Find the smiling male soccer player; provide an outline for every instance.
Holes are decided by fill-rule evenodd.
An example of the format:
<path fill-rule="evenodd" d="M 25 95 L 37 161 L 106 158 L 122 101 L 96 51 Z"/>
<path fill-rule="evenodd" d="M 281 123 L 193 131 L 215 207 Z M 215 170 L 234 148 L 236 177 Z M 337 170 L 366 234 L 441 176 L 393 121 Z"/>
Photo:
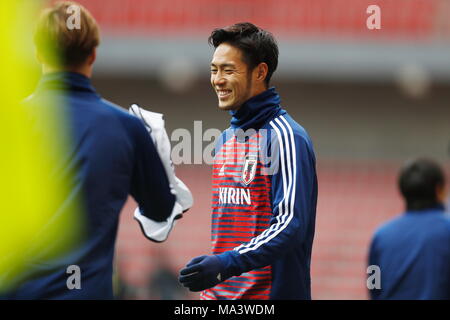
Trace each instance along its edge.
<path fill-rule="evenodd" d="M 310 262 L 314 234 L 317 197 L 317 181 L 313 146 L 307 132 L 280 107 L 280 97 L 273 87 L 269 89 L 269 81 L 278 64 L 278 47 L 272 35 L 250 23 L 241 23 L 221 29 L 214 30 L 209 39 L 215 50 L 211 65 L 211 83 L 218 96 L 219 108 L 231 112 L 231 127 L 223 132 L 219 146 L 216 150 L 213 169 L 212 232 L 213 255 L 196 257 L 180 272 L 179 281 L 192 291 L 202 291 L 201 299 L 310 299 Z M 254 151 L 269 146 L 255 142 L 263 136 L 263 129 L 272 137 L 265 141 L 274 148 L 279 169 L 275 171 L 265 171 L 265 160 L 258 156 L 261 150 Z M 245 132 L 244 141 L 238 132 Z M 254 134 L 247 135 L 253 129 Z"/>
<path fill-rule="evenodd" d="M 52 219 L 65 214 L 68 208 L 79 205 L 84 211 L 84 236 L 73 249 L 54 261 L 30 261 L 29 267 L 33 270 L 33 278 L 6 295 L 10 299 L 113 299 L 112 278 L 114 249 L 120 212 L 130 193 L 138 203 L 141 215 L 139 221 L 146 234 L 153 230 L 146 230 L 145 222 L 164 223 L 169 216 L 181 208 L 171 191 L 164 167 L 150 136 L 142 121 L 100 97 L 93 87 L 90 80 L 99 42 L 99 30 L 94 19 L 86 9 L 80 6 L 80 29 L 69 29 L 66 24 L 68 8 L 76 3 L 63 1 L 44 11 L 38 22 L 35 40 L 38 56 L 43 65 L 43 76 L 35 92 L 26 103 L 31 108 L 41 108 L 43 114 L 56 111 L 46 102 L 50 96 L 58 101 L 57 111 L 65 116 L 63 124 L 70 132 L 71 141 L 53 176 L 48 179 L 58 179 L 72 172 L 75 178 L 65 200 L 55 211 Z M 67 285 L 70 276 L 67 272 L 68 267 L 74 265 L 80 269 L 79 288 L 74 288 Z M 48 49 L 49 44 L 59 51 L 61 61 L 57 62 Z"/>

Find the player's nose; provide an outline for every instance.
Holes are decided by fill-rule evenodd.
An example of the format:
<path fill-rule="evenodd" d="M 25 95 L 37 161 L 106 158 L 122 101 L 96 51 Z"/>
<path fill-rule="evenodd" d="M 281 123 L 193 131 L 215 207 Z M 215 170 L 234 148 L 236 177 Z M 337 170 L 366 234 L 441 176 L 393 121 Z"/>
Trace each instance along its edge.
<path fill-rule="evenodd" d="M 216 74 L 212 76 L 212 82 L 214 86 L 220 86 L 225 84 L 226 80 L 219 71 Z"/>

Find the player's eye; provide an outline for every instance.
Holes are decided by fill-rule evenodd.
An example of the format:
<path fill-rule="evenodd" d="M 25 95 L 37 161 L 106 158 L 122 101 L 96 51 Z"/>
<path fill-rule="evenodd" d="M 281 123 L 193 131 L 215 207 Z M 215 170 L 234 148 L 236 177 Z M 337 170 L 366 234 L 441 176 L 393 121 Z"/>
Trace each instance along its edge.
<path fill-rule="evenodd" d="M 235 70 L 229 69 L 223 70 L 227 73 L 231 73 Z"/>
<path fill-rule="evenodd" d="M 217 73 L 217 69 L 211 69 L 211 73 Z"/>

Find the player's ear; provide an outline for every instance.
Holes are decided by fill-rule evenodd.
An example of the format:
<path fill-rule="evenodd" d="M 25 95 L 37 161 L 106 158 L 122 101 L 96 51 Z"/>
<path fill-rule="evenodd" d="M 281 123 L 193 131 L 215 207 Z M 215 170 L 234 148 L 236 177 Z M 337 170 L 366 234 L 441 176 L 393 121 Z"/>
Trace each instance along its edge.
<path fill-rule="evenodd" d="M 436 187 L 436 191 L 437 199 L 440 203 L 444 203 L 446 198 L 446 189 L 444 185 L 439 185 Z"/>
<path fill-rule="evenodd" d="M 261 62 L 256 68 L 256 77 L 257 81 L 262 82 L 264 82 L 267 76 L 268 72 L 268 66 L 265 62 Z"/>
<path fill-rule="evenodd" d="M 88 56 L 87 61 L 89 66 L 93 65 L 96 59 L 96 49 L 95 47 L 92 51 L 92 53 Z"/>

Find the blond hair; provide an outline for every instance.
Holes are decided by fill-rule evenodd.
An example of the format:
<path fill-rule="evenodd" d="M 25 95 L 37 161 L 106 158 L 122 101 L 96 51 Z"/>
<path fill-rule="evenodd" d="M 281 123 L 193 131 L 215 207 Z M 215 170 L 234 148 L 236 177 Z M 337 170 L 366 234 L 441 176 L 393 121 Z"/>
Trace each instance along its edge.
<path fill-rule="evenodd" d="M 54 67 L 77 67 L 84 63 L 88 57 L 100 43 L 99 30 L 98 26 L 95 20 L 88 10 L 75 2 L 69 1 L 58 2 L 51 8 L 44 9 L 37 23 L 34 39 L 37 51 L 42 61 L 47 64 Z M 79 13 L 79 24 L 75 26 L 70 21 L 74 12 Z M 75 7 L 76 11 L 72 11 Z"/>

